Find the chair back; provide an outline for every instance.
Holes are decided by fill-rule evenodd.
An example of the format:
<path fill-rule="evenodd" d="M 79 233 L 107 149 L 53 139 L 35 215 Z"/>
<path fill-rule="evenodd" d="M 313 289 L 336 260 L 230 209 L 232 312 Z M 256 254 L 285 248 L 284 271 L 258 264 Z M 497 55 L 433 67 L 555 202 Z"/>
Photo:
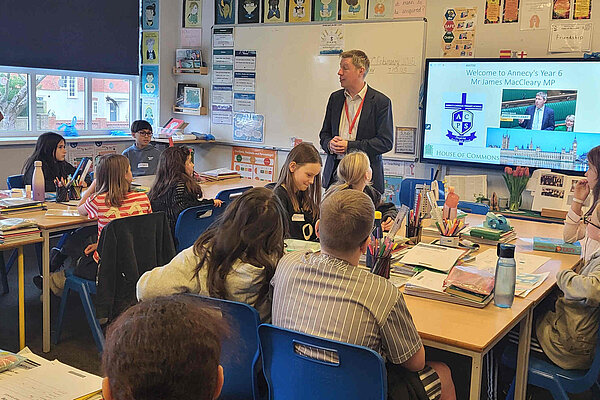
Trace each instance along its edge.
<path fill-rule="evenodd" d="M 24 177 L 22 174 L 20 175 L 16 175 L 8 176 L 7 179 L 7 185 L 8 189 L 18 188 L 23 189 L 25 188 Z"/>
<path fill-rule="evenodd" d="M 188 295 L 213 308 L 220 310 L 231 330 L 229 338 L 223 341 L 220 362 L 224 370 L 225 382 L 219 399 L 223 400 L 234 399 L 259 399 L 256 376 L 258 372 L 260 349 L 257 329 L 260 323 L 259 314 L 252 306 L 244 303 L 207 297 L 193 294 Z"/>
<path fill-rule="evenodd" d="M 270 190 L 273 190 L 277 184 L 277 182 L 271 182 L 267 184 L 264 187 Z"/>
<path fill-rule="evenodd" d="M 216 219 L 217 215 L 215 210 L 218 208 L 211 205 L 201 205 L 186 209 L 179 214 L 175 227 L 175 237 L 177 244 L 177 253 L 193 245 L 196 240 Z"/>
<path fill-rule="evenodd" d="M 384 360 L 381 355 L 369 348 L 317 337 L 274 326 L 269 324 L 261 324 L 258 329 L 263 360 L 263 369 L 269 388 L 269 399 L 303 400 L 308 399 L 387 399 L 387 377 Z M 337 362 L 324 361 L 299 353 L 298 346 L 337 355 Z"/>
<path fill-rule="evenodd" d="M 236 188 L 223 190 L 219 192 L 216 196 L 216 200 L 217 199 L 222 201 L 227 205 L 237 197 L 238 197 L 246 191 L 250 189 L 254 186 L 244 186 L 246 187 L 242 187 Z"/>
<path fill-rule="evenodd" d="M 400 187 L 399 198 L 400 204 L 405 205 L 411 209 L 415 207 L 416 189 L 417 185 L 426 185 L 430 187 L 432 180 L 428 179 L 406 178 L 401 181 Z M 439 199 L 444 199 L 444 185 L 442 181 L 438 181 Z"/>

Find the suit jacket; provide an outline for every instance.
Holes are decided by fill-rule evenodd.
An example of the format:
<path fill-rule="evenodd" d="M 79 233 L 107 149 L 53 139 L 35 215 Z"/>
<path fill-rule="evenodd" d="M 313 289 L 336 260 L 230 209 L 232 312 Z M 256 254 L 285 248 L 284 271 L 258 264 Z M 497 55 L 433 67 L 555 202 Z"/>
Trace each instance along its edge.
<path fill-rule="evenodd" d="M 372 186 L 382 194 L 384 190 L 384 180 L 382 154 L 392 149 L 393 145 L 393 121 L 391 101 L 388 97 L 368 86 L 357 129 L 356 140 L 348 142 L 348 153 L 357 150 L 365 152 L 369 157 L 373 173 Z M 344 89 L 340 89 L 330 95 L 322 128 L 320 132 L 320 142 L 322 149 L 328 154 L 323 174 L 323 187 L 327 188 L 337 180 L 335 175 L 339 161 L 336 154 L 331 152 L 329 148 L 329 143 L 334 137 L 339 135 L 339 129 L 341 114 L 345 102 Z"/>
<path fill-rule="evenodd" d="M 544 108 L 544 114 L 542 119 L 542 123 L 541 130 L 555 130 L 555 125 L 554 110 L 546 105 Z M 532 129 L 533 122 L 535 110 L 535 104 L 526 108 L 526 113 L 532 117 L 528 120 L 526 120 L 519 124 L 522 127 L 526 129 Z"/>
<path fill-rule="evenodd" d="M 169 263 L 176 253 L 168 221 L 163 211 L 149 214 L 137 215 L 113 220 L 104 227 L 100 236 L 98 250 L 100 257 L 97 280 L 96 315 L 98 319 L 105 318 L 113 319 L 128 307 L 136 303 L 136 285 L 139 278 L 143 273 L 157 266 Z"/>

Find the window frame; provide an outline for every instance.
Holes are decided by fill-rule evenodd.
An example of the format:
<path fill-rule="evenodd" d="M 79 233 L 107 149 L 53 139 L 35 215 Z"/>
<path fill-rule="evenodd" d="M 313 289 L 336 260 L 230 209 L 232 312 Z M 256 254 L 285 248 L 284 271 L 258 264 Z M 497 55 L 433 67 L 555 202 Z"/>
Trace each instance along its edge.
<path fill-rule="evenodd" d="M 36 77 L 39 75 L 50 75 L 67 76 L 67 83 L 65 88 L 61 86 L 61 90 L 69 90 L 69 76 L 76 78 L 84 78 L 84 84 L 85 108 L 84 112 L 85 124 L 85 128 L 77 130 L 81 137 L 88 136 L 109 135 L 110 130 L 106 129 L 92 130 L 93 111 L 92 90 L 92 79 L 120 79 L 129 81 L 129 125 L 135 120 L 139 119 L 139 109 L 138 105 L 140 99 L 138 91 L 139 85 L 139 76 L 73 71 L 47 69 L 0 66 L 0 72 L 5 73 L 10 73 L 27 74 L 28 98 L 29 111 L 28 120 L 29 130 L 10 130 L 8 131 L 0 130 L 0 138 L 9 138 L 36 137 L 49 130 L 47 129 L 38 129 L 37 124 L 37 90 Z M 71 79 L 75 83 L 76 97 L 78 96 L 77 91 L 77 79 Z"/>

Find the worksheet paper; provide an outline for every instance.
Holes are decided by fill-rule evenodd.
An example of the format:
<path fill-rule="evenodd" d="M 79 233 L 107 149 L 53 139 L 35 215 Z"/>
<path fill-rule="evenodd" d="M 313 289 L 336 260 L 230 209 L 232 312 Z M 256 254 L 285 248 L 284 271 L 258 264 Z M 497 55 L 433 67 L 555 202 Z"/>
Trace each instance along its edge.
<path fill-rule="evenodd" d="M 515 253 L 516 269 L 517 274 L 525 273 L 530 275 L 545 263 L 551 259 L 550 257 L 541 256 L 537 255 L 520 253 Z M 481 253 L 477 254 L 475 260 L 468 264 L 482 270 L 486 270 L 493 274 L 495 273 L 496 265 L 498 259 L 496 251 L 496 248 L 491 248 Z"/>

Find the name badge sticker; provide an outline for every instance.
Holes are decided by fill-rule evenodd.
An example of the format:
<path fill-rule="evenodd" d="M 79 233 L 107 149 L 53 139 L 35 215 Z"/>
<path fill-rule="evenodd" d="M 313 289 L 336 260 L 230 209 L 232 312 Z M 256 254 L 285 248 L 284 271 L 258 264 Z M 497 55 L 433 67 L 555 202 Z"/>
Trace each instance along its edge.
<path fill-rule="evenodd" d="M 148 168 L 149 166 L 149 164 L 147 163 L 138 163 L 138 166 L 136 167 L 141 168 Z"/>
<path fill-rule="evenodd" d="M 295 222 L 304 222 L 305 220 L 304 214 L 293 214 L 292 217 L 292 221 Z"/>

